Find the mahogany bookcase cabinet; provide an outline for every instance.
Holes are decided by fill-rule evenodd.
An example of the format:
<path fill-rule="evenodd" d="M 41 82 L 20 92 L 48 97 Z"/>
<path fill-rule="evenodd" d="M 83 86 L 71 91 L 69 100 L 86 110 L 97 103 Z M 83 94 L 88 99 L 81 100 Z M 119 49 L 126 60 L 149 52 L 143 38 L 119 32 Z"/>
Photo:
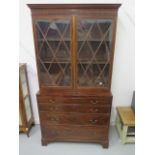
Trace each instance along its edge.
<path fill-rule="evenodd" d="M 121 4 L 75 4 L 27 4 L 31 8 L 33 28 L 35 48 L 37 69 L 39 81 L 39 86 L 40 90 L 37 95 L 39 114 L 41 126 L 42 140 L 42 145 L 46 145 L 50 142 L 59 141 L 88 142 L 101 143 L 106 149 L 108 146 L 109 124 L 110 120 L 112 100 L 111 87 L 112 70 L 114 53 L 116 31 L 117 11 Z"/>

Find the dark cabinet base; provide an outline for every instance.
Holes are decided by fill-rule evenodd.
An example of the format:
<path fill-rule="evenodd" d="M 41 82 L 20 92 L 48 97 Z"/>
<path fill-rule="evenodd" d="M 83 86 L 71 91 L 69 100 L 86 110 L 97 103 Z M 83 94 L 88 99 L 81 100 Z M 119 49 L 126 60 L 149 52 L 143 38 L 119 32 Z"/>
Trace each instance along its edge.
<path fill-rule="evenodd" d="M 64 139 L 66 140 L 61 139 L 63 140 L 53 140 L 49 139 L 51 140 L 42 138 L 41 141 L 42 142 L 42 146 L 46 146 L 49 144 L 47 143 L 56 142 L 61 142 L 59 141 L 64 142 L 82 142 L 95 143 L 101 144 L 103 148 L 108 148 L 109 146 L 109 142 L 107 141 L 92 141 L 94 140 L 90 141 L 77 140 L 79 141 L 75 140 L 77 141 L 69 140 Z"/>
<path fill-rule="evenodd" d="M 53 127 L 49 128 L 46 128 L 42 127 L 42 145 L 45 146 L 49 143 L 52 142 L 84 142 L 93 143 L 97 143 L 101 144 L 104 148 L 108 148 L 109 143 L 108 140 L 108 128 L 106 127 L 87 126 L 77 126 L 79 125 L 73 126 L 65 126 L 59 125 L 54 126 L 50 125 Z"/>
<path fill-rule="evenodd" d="M 84 142 L 97 143 L 101 144 L 104 148 L 108 148 L 108 144 L 109 126 L 111 110 L 112 97 L 111 95 L 105 96 L 62 96 L 38 95 L 37 97 L 39 110 L 39 114 L 41 123 L 42 145 L 45 146 L 49 143 L 52 142 L 62 141 L 67 142 Z"/>

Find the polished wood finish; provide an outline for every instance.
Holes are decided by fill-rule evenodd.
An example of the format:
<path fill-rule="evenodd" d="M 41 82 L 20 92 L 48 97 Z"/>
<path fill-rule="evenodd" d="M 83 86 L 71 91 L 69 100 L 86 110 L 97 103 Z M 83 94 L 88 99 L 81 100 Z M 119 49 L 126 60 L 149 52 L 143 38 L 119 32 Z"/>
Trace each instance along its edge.
<path fill-rule="evenodd" d="M 109 142 L 108 138 L 109 132 L 109 126 L 112 102 L 111 83 L 114 50 L 115 44 L 116 23 L 117 19 L 117 11 L 121 4 L 27 4 L 31 9 L 32 16 L 33 30 L 38 77 L 39 79 L 39 87 L 40 89 L 37 95 L 39 113 L 42 138 L 42 145 L 47 145 L 49 142 L 58 141 L 89 142 L 101 143 L 107 149 Z M 91 52 L 86 57 L 81 55 L 87 51 Z M 67 56 L 59 57 L 64 51 L 69 55 Z M 66 24 L 67 26 L 62 31 L 62 25 Z M 86 46 L 81 53 L 81 50 L 85 44 Z M 63 51 L 60 47 L 63 42 Z M 90 70 L 90 63 L 93 67 Z M 108 57 L 103 58 L 103 54 Z M 91 59 L 89 58 L 91 53 L 92 55 Z M 94 74 L 90 71 L 93 70 Z M 52 69 L 51 66 L 55 66 Z M 100 55 L 98 54 L 100 50 Z"/>
<path fill-rule="evenodd" d="M 68 9 L 66 10 L 71 9 L 99 9 L 103 10 L 103 9 L 105 10 L 106 9 L 110 10 L 113 9 L 117 10 L 121 5 L 122 4 L 28 4 L 29 7 L 34 10 L 35 9 Z"/>
<path fill-rule="evenodd" d="M 19 132 L 23 132 L 27 134 L 28 138 L 29 136 L 29 132 L 32 126 L 33 124 L 34 126 L 34 121 L 32 112 L 31 101 L 29 88 L 28 79 L 27 75 L 26 64 L 20 64 L 19 67 L 19 115 L 21 122 L 19 124 Z M 27 115 L 27 111 L 25 110 L 29 110 L 27 108 L 31 108 L 29 109 L 30 111 L 30 115 L 32 116 L 29 116 Z M 28 99 L 30 104 L 28 105 L 27 104 L 26 102 L 26 98 Z M 25 84 L 25 89 L 27 90 L 25 94 L 23 85 Z M 23 82 L 23 76 L 25 77 Z M 27 106 L 30 106 L 28 107 Z"/>

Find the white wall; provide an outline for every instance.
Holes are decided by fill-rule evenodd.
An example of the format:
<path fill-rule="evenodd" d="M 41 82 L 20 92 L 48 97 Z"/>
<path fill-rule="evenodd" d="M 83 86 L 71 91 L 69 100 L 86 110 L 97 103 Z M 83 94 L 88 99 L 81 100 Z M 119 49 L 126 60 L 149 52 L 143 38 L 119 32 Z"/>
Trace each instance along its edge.
<path fill-rule="evenodd" d="M 94 0 L 89 1 L 89 2 L 81 0 L 69 0 L 68 3 L 117 3 L 121 2 L 122 4 L 118 14 L 117 32 L 116 36 L 116 40 L 115 53 L 113 71 L 112 86 L 113 100 L 113 104 L 111 122 L 112 123 L 114 122 L 116 113 L 115 107 L 119 105 L 123 105 L 123 106 L 131 104 L 132 94 L 135 87 L 134 79 L 135 73 L 134 62 L 134 58 L 135 54 L 134 47 L 135 40 L 134 39 L 134 25 L 135 27 L 134 18 L 134 0 L 98 0 L 97 2 Z M 38 90 L 38 82 L 36 70 L 35 58 L 34 45 L 32 31 L 32 27 L 30 9 L 25 5 L 31 3 L 58 3 L 58 1 L 42 0 L 21 0 L 20 3 L 20 47 L 19 58 L 20 62 L 26 62 L 28 65 L 28 73 L 32 103 L 32 105 L 35 121 L 37 123 L 39 123 L 39 120 L 37 107 L 36 94 Z M 59 0 L 60 4 L 65 2 L 61 0 Z"/>

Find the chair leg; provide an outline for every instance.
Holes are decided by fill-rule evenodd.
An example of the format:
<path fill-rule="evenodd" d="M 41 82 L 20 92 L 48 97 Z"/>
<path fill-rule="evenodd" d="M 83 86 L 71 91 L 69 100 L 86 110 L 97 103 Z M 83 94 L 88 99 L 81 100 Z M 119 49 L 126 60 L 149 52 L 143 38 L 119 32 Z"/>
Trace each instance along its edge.
<path fill-rule="evenodd" d="M 127 135 L 128 126 L 124 125 L 123 127 L 121 139 L 122 140 L 122 144 L 125 144 L 126 143 Z"/>
<path fill-rule="evenodd" d="M 115 123 L 116 127 L 116 128 L 121 139 L 121 132 L 122 134 L 121 129 L 121 124 L 119 116 L 117 114 L 116 119 L 116 125 Z"/>

